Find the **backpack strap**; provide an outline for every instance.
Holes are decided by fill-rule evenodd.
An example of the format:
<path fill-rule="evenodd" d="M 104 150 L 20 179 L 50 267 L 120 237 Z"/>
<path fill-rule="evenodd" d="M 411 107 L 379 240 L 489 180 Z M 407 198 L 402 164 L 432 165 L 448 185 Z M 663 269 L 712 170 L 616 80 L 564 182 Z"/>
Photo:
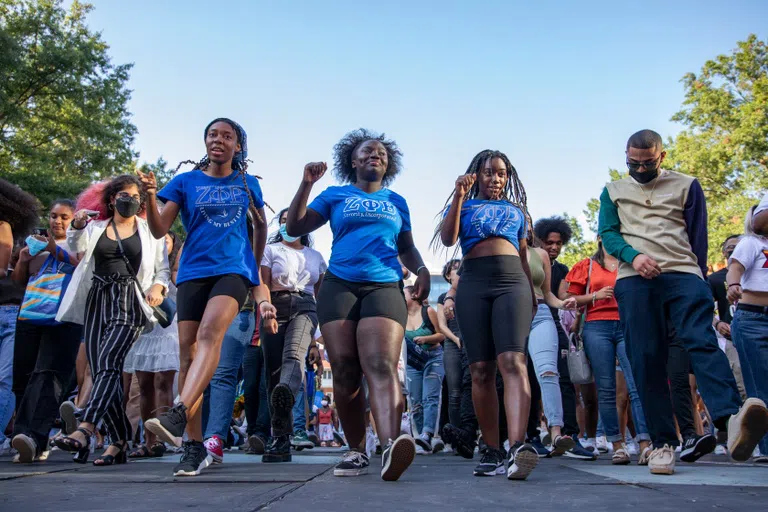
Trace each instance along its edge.
<path fill-rule="evenodd" d="M 422 306 L 422 318 L 424 325 L 428 328 L 434 333 L 436 332 L 435 328 L 431 321 L 429 317 L 428 310 L 429 312 L 429 306 Z"/>

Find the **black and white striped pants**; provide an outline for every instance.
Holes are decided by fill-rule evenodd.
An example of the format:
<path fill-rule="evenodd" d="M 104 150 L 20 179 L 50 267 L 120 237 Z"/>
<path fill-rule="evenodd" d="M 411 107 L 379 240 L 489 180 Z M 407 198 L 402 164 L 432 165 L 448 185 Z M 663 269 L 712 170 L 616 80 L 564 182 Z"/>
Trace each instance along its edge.
<path fill-rule="evenodd" d="M 116 276 L 102 277 L 94 275 L 92 287 L 87 298 L 85 317 L 84 334 L 87 356 L 93 379 L 93 386 L 90 399 L 83 416 L 82 421 L 97 425 L 102 419 L 113 442 L 131 439 L 131 427 L 126 415 L 123 400 L 122 373 L 125 358 L 132 344 L 138 339 L 145 325 L 145 315 L 141 307 L 141 297 L 136 292 L 133 278 Z"/>

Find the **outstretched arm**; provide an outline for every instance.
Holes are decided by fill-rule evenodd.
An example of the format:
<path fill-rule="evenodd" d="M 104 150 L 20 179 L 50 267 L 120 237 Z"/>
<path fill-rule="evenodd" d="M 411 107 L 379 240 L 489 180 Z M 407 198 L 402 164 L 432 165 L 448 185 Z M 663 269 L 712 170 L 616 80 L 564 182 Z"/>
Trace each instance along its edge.
<path fill-rule="evenodd" d="M 327 165 L 322 162 L 314 162 L 305 165 L 303 178 L 298 190 L 293 199 L 287 213 L 286 228 L 287 233 L 291 236 L 302 236 L 311 232 L 317 229 L 325 223 L 326 219 L 316 211 L 307 208 L 308 198 L 314 184 L 323 176 L 327 169 Z"/>

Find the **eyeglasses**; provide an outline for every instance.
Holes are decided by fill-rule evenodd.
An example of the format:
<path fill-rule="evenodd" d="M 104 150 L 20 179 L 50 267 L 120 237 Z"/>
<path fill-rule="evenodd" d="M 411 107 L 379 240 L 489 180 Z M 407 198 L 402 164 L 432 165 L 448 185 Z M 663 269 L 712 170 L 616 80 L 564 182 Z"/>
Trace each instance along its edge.
<path fill-rule="evenodd" d="M 659 165 L 661 156 L 651 161 L 641 162 L 634 162 L 626 161 L 626 165 L 630 171 L 637 171 L 641 166 L 646 170 L 654 170 Z"/>
<path fill-rule="evenodd" d="M 141 200 L 141 196 L 137 194 L 135 195 L 130 195 L 129 193 L 125 192 L 119 192 L 116 196 L 116 197 L 121 198 L 132 198 L 140 202 Z"/>

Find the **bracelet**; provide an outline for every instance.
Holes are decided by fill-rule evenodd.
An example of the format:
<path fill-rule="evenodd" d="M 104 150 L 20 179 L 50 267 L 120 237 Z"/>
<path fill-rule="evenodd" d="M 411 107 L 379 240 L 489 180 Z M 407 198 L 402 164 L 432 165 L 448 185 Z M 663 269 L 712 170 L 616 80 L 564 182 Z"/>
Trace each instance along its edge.
<path fill-rule="evenodd" d="M 418 268 L 416 272 L 417 276 L 422 269 L 426 269 L 428 268 L 424 265 L 423 265 L 419 267 Z"/>
<path fill-rule="evenodd" d="M 728 285 L 728 288 L 735 286 L 741 286 L 741 284 L 739 283 L 732 283 Z"/>
<path fill-rule="evenodd" d="M 261 304 L 267 302 L 265 303 L 269 303 L 269 300 L 265 300 L 267 299 L 261 301 L 257 304 L 257 308 L 260 308 Z"/>

